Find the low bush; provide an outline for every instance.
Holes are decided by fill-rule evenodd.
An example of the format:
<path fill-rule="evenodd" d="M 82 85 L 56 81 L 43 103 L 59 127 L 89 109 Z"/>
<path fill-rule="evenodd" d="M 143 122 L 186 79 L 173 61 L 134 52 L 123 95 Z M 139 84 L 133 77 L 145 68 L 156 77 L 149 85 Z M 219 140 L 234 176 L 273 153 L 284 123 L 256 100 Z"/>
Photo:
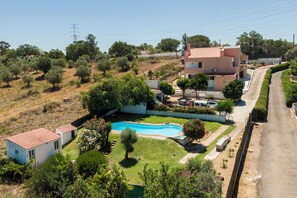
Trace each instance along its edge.
<path fill-rule="evenodd" d="M 201 108 L 190 106 L 186 107 L 174 107 L 170 110 L 173 112 L 189 113 L 198 114 L 206 114 L 215 115 L 216 113 L 213 109 L 207 108 Z"/>
<path fill-rule="evenodd" d="M 99 167 L 106 167 L 107 163 L 107 161 L 105 157 L 102 153 L 95 151 L 90 151 L 79 155 L 79 156 L 76 161 L 78 166 L 78 170 L 80 174 L 86 176 L 84 177 L 89 177 L 95 175 L 96 172 L 98 171 Z"/>
<path fill-rule="evenodd" d="M 271 68 L 271 72 L 274 73 L 276 72 L 285 70 L 289 68 L 290 64 L 289 61 L 288 63 L 284 63 L 277 66 L 275 66 Z"/>
<path fill-rule="evenodd" d="M 169 109 L 167 105 L 163 104 L 158 104 L 154 105 L 153 109 L 157 111 L 168 111 Z"/>
<path fill-rule="evenodd" d="M 30 173 L 30 169 L 31 167 L 29 163 L 28 163 L 24 165 L 19 164 L 14 161 L 10 159 L 0 159 L 0 183 L 19 183 L 23 181 L 29 177 Z"/>

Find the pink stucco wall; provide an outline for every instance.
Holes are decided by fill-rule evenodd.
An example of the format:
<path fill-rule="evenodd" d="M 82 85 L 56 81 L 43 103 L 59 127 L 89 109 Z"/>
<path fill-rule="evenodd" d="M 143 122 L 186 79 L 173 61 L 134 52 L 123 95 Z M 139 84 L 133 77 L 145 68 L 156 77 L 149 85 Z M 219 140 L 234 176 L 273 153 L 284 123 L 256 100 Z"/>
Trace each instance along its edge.
<path fill-rule="evenodd" d="M 227 85 L 232 81 L 236 79 L 236 75 L 226 75 L 224 76 L 220 75 L 222 76 L 217 75 L 216 77 L 215 75 L 215 83 L 214 90 L 218 91 L 222 91 L 226 85 Z"/>

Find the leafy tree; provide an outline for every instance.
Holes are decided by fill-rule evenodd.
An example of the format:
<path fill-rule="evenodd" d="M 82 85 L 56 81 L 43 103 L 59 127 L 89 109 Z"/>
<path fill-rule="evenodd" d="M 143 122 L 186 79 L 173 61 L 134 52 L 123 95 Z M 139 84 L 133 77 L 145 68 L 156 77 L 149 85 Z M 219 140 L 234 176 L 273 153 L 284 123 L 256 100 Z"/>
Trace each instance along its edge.
<path fill-rule="evenodd" d="M 44 73 L 45 74 L 51 69 L 52 65 L 51 59 L 47 57 L 44 56 L 44 57 L 39 58 L 37 64 L 38 69 Z"/>
<path fill-rule="evenodd" d="M 20 66 L 20 67 L 23 72 L 26 73 L 30 71 L 31 67 L 28 61 L 24 60 L 21 60 L 16 63 Z"/>
<path fill-rule="evenodd" d="M 198 139 L 202 138 L 205 134 L 205 130 L 204 125 L 199 119 L 193 119 L 191 120 L 190 120 L 183 125 L 183 129 L 184 135 L 188 137 L 189 138 L 191 143 L 195 140 Z"/>
<path fill-rule="evenodd" d="M 122 198 L 126 197 L 126 193 L 129 189 L 129 187 L 127 179 L 123 172 L 119 170 L 120 169 L 113 165 L 111 169 L 109 170 L 104 169 L 100 169 L 90 180 L 89 183 L 89 187 L 92 193 L 93 198 L 94 197 L 103 197 L 118 198 Z"/>
<path fill-rule="evenodd" d="M 5 55 L 8 51 L 10 47 L 10 44 L 9 43 L 4 41 L 0 41 L 0 54 L 1 56 Z"/>
<path fill-rule="evenodd" d="M 92 191 L 90 191 L 88 183 L 88 180 L 84 180 L 79 178 L 79 179 L 74 182 L 74 184 L 68 186 L 64 193 L 63 194 L 63 198 L 94 198 Z"/>
<path fill-rule="evenodd" d="M 30 87 L 30 83 L 34 81 L 33 80 L 32 75 L 28 74 L 24 74 L 22 78 L 23 82 L 27 84 L 28 87 Z"/>
<path fill-rule="evenodd" d="M 48 53 L 48 57 L 54 59 L 66 58 L 65 57 L 65 55 L 61 50 L 57 49 L 51 49 Z"/>
<path fill-rule="evenodd" d="M 112 44 L 112 45 L 109 49 L 109 54 L 114 57 L 122 57 L 127 55 L 131 53 L 132 53 L 132 47 L 125 42 L 119 41 L 117 41 Z"/>
<path fill-rule="evenodd" d="M 90 120 L 89 120 L 84 124 L 85 128 L 90 130 L 94 130 L 101 135 L 100 144 L 101 144 L 100 147 L 102 148 L 106 146 L 107 146 L 110 132 L 111 132 L 111 123 L 109 122 L 105 122 L 105 120 L 101 118 L 97 119 L 98 118 L 94 118 Z"/>
<path fill-rule="evenodd" d="M 100 167 L 106 167 L 107 163 L 107 160 L 105 156 L 101 153 L 97 151 L 88 151 L 78 156 L 77 160 L 76 161 L 78 168 L 78 172 L 86 178 L 90 177 L 94 175 L 95 175 L 99 168 Z"/>
<path fill-rule="evenodd" d="M 203 171 L 205 170 L 197 171 L 198 170 L 193 171 L 173 169 L 169 169 L 169 166 L 161 162 L 161 166 L 160 170 L 148 169 L 146 164 L 143 173 L 139 175 L 143 181 L 145 189 L 144 192 L 144 198 L 155 197 L 204 197 L 210 197 L 217 198 L 221 197 L 220 193 L 221 189 L 221 183 L 216 179 L 215 172 L 211 166 L 209 171 Z M 209 164 L 212 162 L 206 162 Z M 205 166 L 209 167 L 208 165 Z"/>
<path fill-rule="evenodd" d="M 99 60 L 98 60 L 97 64 L 97 68 L 98 70 L 103 72 L 104 75 L 107 73 L 105 72 L 111 69 L 111 64 L 109 60 L 107 59 L 101 59 Z"/>
<path fill-rule="evenodd" d="M 163 39 L 158 43 L 157 48 L 163 51 L 164 52 L 175 52 L 180 43 L 180 41 L 175 39 L 169 38 L 165 38 L 167 39 Z"/>
<path fill-rule="evenodd" d="M 117 65 L 122 69 L 120 70 L 124 72 L 129 70 L 130 68 L 127 57 L 119 57 L 117 60 Z"/>
<path fill-rule="evenodd" d="M 181 42 L 182 46 L 183 51 L 184 50 L 187 50 L 187 36 L 185 32 L 182 36 Z"/>
<path fill-rule="evenodd" d="M 240 45 L 243 53 L 249 56 L 250 59 L 256 59 L 262 56 L 263 52 L 263 48 L 262 48 L 264 40 L 263 39 L 262 35 L 256 32 L 256 31 L 252 31 L 249 33 L 245 32 L 238 37 L 236 45 Z"/>
<path fill-rule="evenodd" d="M 220 114 L 221 112 L 232 113 L 233 111 L 233 107 L 234 105 L 232 100 L 222 100 L 218 102 L 216 108 L 218 112 L 219 110 Z"/>
<path fill-rule="evenodd" d="M 280 57 L 286 53 L 292 46 L 292 44 L 285 40 L 279 39 L 278 40 L 268 39 L 263 41 L 262 49 L 263 53 L 262 57 L 268 57 L 266 58 L 276 57 Z"/>
<path fill-rule="evenodd" d="M 127 74 L 122 76 L 122 81 L 123 79 L 122 85 L 122 89 L 124 105 L 138 105 L 144 103 L 146 103 L 152 100 L 154 96 L 150 89 L 150 88 L 144 80 L 144 79 L 135 75 L 129 74 Z"/>
<path fill-rule="evenodd" d="M 20 66 L 14 63 L 10 65 L 9 68 L 10 72 L 15 76 L 15 79 L 17 79 L 19 74 L 21 74 L 22 71 Z"/>
<path fill-rule="evenodd" d="M 26 44 L 22 45 L 20 45 L 16 50 L 16 55 L 23 58 L 27 59 L 31 56 L 36 56 L 40 55 L 40 52 L 38 47 L 32 45 Z"/>
<path fill-rule="evenodd" d="M 5 67 L 1 69 L 0 73 L 0 77 L 1 81 L 6 82 L 8 87 L 9 85 L 10 87 L 9 82 L 13 80 L 13 75 L 9 70 L 9 69 Z"/>
<path fill-rule="evenodd" d="M 210 41 L 208 37 L 203 35 L 193 35 L 195 36 L 191 36 L 187 38 L 187 42 L 189 42 L 191 46 L 191 47 L 196 48 L 206 47 L 210 47 Z"/>
<path fill-rule="evenodd" d="M 120 135 L 121 141 L 121 142 L 123 145 L 126 152 L 125 153 L 125 159 L 128 159 L 128 153 L 133 152 L 134 150 L 133 144 L 137 142 L 137 137 L 136 132 L 130 129 L 131 128 L 127 128 L 121 132 L 121 137 Z"/>
<path fill-rule="evenodd" d="M 76 181 L 77 177 L 77 170 L 74 164 L 69 157 L 65 157 L 61 154 L 55 154 L 48 160 L 43 164 L 34 170 L 32 176 L 26 183 L 27 189 L 26 193 L 27 197 L 62 197 L 66 189 Z"/>
<path fill-rule="evenodd" d="M 10 184 L 15 183 L 20 183 L 29 177 L 30 175 L 31 164 L 29 163 L 22 165 L 15 162 L 14 160 L 5 158 L 0 158 L 0 182 L 2 183 L 6 183 Z"/>
<path fill-rule="evenodd" d="M 54 86 L 52 87 L 55 88 L 56 88 L 56 84 L 58 84 L 62 82 L 63 78 L 63 69 L 60 67 L 54 66 L 54 68 L 53 66 L 45 76 L 45 79 Z"/>
<path fill-rule="evenodd" d="M 66 67 L 67 63 L 65 59 L 63 58 L 59 58 L 57 59 L 53 59 L 52 62 L 53 67 L 54 66 L 58 66 L 64 68 Z"/>
<path fill-rule="evenodd" d="M 154 74 L 152 70 L 149 70 L 148 72 L 148 76 L 149 80 L 152 80 Z"/>
<path fill-rule="evenodd" d="M 164 81 L 163 80 L 160 84 L 160 90 L 166 95 L 171 95 L 175 94 L 175 89 L 168 83 Z"/>
<path fill-rule="evenodd" d="M 77 67 L 76 70 L 76 75 L 81 78 L 81 82 L 87 82 L 89 78 L 91 75 L 91 71 L 89 67 L 87 66 L 81 65 Z"/>
<path fill-rule="evenodd" d="M 202 90 L 206 90 L 208 87 L 208 76 L 206 74 L 202 73 L 199 73 L 195 75 L 193 79 L 190 80 L 190 87 L 194 89 L 195 90 L 196 98 L 197 100 L 198 96 L 197 91 Z"/>
<path fill-rule="evenodd" d="M 97 48 L 97 44 L 96 37 L 92 34 L 88 34 L 86 38 L 86 43 L 88 47 L 89 52 L 88 54 L 92 60 L 93 59 L 94 59 L 99 52 L 100 52 L 98 46 Z"/>
<path fill-rule="evenodd" d="M 94 86 L 86 93 L 82 96 L 82 103 L 84 107 L 88 107 L 89 112 L 93 114 L 97 114 L 105 110 L 109 110 L 115 108 L 121 108 L 123 105 L 123 96 L 122 91 L 120 88 L 121 85 L 120 82 L 113 78 L 108 78 L 110 79 L 104 79 Z"/>
<path fill-rule="evenodd" d="M 86 93 L 82 94 L 82 102 L 83 106 L 88 108 L 91 113 L 96 114 L 106 110 L 110 110 L 116 108 L 121 108 L 127 105 L 137 105 L 142 103 L 146 103 L 153 99 L 153 94 L 143 78 L 138 77 L 134 75 L 129 74 L 123 76 L 119 78 L 110 78 L 102 80 L 94 86 Z"/>
<path fill-rule="evenodd" d="M 183 98 L 185 98 L 185 94 L 186 88 L 187 90 L 190 86 L 190 80 L 187 78 L 179 78 L 177 81 L 177 86 L 181 89 L 183 94 Z"/>
<path fill-rule="evenodd" d="M 222 92 L 223 92 L 225 98 L 231 99 L 235 101 L 239 100 L 241 97 L 243 93 L 244 83 L 242 81 L 238 80 L 234 80 L 231 82 L 226 86 L 225 87 Z"/>
<path fill-rule="evenodd" d="M 285 53 L 285 57 L 287 61 L 289 61 L 293 60 L 297 58 L 297 47 L 293 47 L 295 48 L 290 49 Z"/>
<path fill-rule="evenodd" d="M 66 47 L 66 57 L 68 60 L 72 60 L 76 61 L 79 57 L 85 54 L 89 54 L 89 44 L 87 42 L 83 41 L 78 41 L 73 43 L 72 43 Z"/>

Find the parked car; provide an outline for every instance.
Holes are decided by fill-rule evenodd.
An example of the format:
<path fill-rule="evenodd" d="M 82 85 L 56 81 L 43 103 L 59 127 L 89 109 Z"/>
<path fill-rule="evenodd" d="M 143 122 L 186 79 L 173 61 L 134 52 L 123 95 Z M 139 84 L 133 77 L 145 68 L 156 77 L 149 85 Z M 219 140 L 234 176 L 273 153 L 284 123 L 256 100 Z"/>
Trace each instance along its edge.
<path fill-rule="evenodd" d="M 231 137 L 229 136 L 225 136 L 220 139 L 219 140 L 216 144 L 216 151 L 222 151 L 226 148 L 227 144 L 231 141 Z"/>
<path fill-rule="evenodd" d="M 217 102 L 213 100 L 208 100 L 207 103 L 208 103 L 208 107 L 211 108 L 215 108 L 217 106 Z"/>
<path fill-rule="evenodd" d="M 193 106 L 197 107 L 201 107 L 208 108 L 209 107 L 208 102 L 208 101 L 199 100 L 195 100 L 193 104 Z"/>

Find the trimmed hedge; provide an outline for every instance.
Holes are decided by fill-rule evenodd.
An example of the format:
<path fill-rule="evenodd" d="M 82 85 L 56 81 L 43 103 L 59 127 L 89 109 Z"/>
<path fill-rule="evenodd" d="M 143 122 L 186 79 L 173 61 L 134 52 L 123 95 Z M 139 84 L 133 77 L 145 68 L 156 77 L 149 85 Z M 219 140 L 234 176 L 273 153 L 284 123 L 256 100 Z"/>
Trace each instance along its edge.
<path fill-rule="evenodd" d="M 215 115 L 216 113 L 213 109 L 207 108 L 201 108 L 190 106 L 186 106 L 188 107 L 174 107 L 170 110 L 173 112 L 189 113 L 198 114 L 206 114 Z"/>
<path fill-rule="evenodd" d="M 289 75 L 289 71 L 288 70 L 284 72 L 283 72 L 281 77 L 283 89 L 285 98 L 286 106 L 290 108 L 293 105 L 291 104 L 297 101 L 297 84 L 291 82 L 290 79 Z"/>
<path fill-rule="evenodd" d="M 271 82 L 271 78 L 272 74 L 273 73 L 284 70 L 288 69 L 290 64 L 289 63 L 285 63 L 277 66 L 272 67 L 269 69 L 267 71 L 265 75 L 264 80 L 262 84 L 260 94 L 258 98 L 255 106 L 253 109 L 253 121 L 267 121 L 269 93 L 269 86 Z"/>

